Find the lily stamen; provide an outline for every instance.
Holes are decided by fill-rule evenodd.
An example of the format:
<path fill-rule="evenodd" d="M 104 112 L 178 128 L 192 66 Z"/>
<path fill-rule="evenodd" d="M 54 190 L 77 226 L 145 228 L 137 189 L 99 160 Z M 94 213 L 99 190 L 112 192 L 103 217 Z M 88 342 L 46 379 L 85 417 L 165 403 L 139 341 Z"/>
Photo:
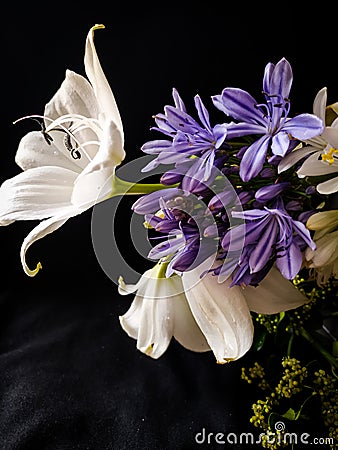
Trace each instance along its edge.
<path fill-rule="evenodd" d="M 326 162 L 330 165 L 332 165 L 334 162 L 338 157 L 338 156 L 335 155 L 338 154 L 338 150 L 332 147 L 331 148 L 328 153 L 325 153 L 321 154 L 321 159 Z"/>

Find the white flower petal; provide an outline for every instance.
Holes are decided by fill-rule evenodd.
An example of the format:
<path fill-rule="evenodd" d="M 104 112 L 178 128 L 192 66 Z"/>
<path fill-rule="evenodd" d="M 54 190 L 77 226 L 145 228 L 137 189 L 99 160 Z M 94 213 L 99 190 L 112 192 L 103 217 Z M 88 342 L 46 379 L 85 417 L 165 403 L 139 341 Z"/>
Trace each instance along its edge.
<path fill-rule="evenodd" d="M 67 130 L 76 117 L 88 118 L 89 123 L 99 119 L 99 106 L 92 87 L 86 78 L 67 69 L 65 78 L 59 89 L 52 98 L 46 105 L 44 114 L 49 120 L 45 119 L 46 127 L 55 126 L 55 128 L 62 129 L 62 126 L 57 125 L 63 116 L 69 117 L 63 125 Z M 76 138 L 79 143 L 83 144 L 88 142 L 97 141 L 97 133 L 88 126 L 84 126 L 76 134 Z M 95 155 L 97 151 L 97 145 L 92 144 L 86 146 L 81 159 L 73 160 L 78 166 L 84 168 Z M 61 131 L 51 131 L 50 134 L 59 150 L 63 152 L 70 159 L 69 151 L 64 144 L 65 133 Z M 89 155 L 89 160 L 85 157 L 85 153 Z M 51 119 L 57 122 L 52 125 Z"/>
<path fill-rule="evenodd" d="M 217 277 L 209 273 L 196 283 L 196 270 L 183 273 L 182 280 L 188 302 L 193 315 L 198 325 L 207 339 L 208 343 L 214 354 L 218 363 L 223 363 L 240 358 L 249 350 L 252 344 L 253 334 L 254 330 L 251 315 L 244 296 L 240 288 L 236 286 L 229 288 L 230 280 L 218 284 Z"/>
<path fill-rule="evenodd" d="M 72 206 L 65 209 L 62 214 L 50 218 L 42 221 L 30 232 L 24 240 L 21 247 L 20 255 L 21 261 L 23 268 L 27 275 L 31 276 L 35 276 L 41 268 L 42 266 L 40 262 L 37 264 L 35 269 L 31 270 L 28 266 L 26 262 L 26 253 L 28 249 L 33 243 L 51 233 L 61 227 L 69 218 L 79 214 L 83 211 L 77 210 Z"/>
<path fill-rule="evenodd" d="M 139 289 L 131 306 L 127 313 L 120 317 L 120 322 L 122 327 L 130 337 L 137 339 L 137 347 L 139 350 L 155 359 L 159 358 L 167 349 L 173 335 L 174 323 L 175 318 L 174 309 L 175 302 L 185 300 L 180 280 L 177 276 L 170 278 L 157 277 L 160 269 L 160 265 L 156 265 L 153 269 L 146 271 L 142 276 L 139 285 Z"/>
<path fill-rule="evenodd" d="M 283 277 L 283 276 L 277 268 L 272 267 L 268 274 L 260 283 L 258 287 L 250 286 L 246 286 L 243 291 L 247 301 L 250 310 L 260 314 L 273 314 L 296 308 L 308 302 L 308 299 L 294 286 L 292 282 Z"/>
<path fill-rule="evenodd" d="M 334 127 L 326 127 L 323 131 L 322 136 L 324 137 L 331 147 L 338 149 L 338 128 Z"/>
<path fill-rule="evenodd" d="M 16 220 L 31 220 L 36 219 L 40 220 L 62 212 L 63 210 L 71 205 L 71 198 L 73 187 L 77 174 L 70 170 L 56 166 L 52 167 L 47 166 L 30 169 L 15 176 L 3 182 L 0 188 L 0 224 L 5 225 Z"/>
<path fill-rule="evenodd" d="M 24 172 L 4 182 L 0 189 L 0 225 L 7 225 L 16 220 L 45 219 L 28 235 L 23 244 L 21 254 L 22 263 L 26 272 L 33 276 L 39 268 L 32 271 L 26 266 L 25 253 L 32 243 L 57 229 L 69 218 L 86 210 L 112 193 L 115 169 L 125 157 L 123 127 L 117 106 L 98 59 L 93 41 L 93 31 L 104 26 L 98 24 L 90 30 L 87 36 L 85 54 L 85 69 L 90 81 L 74 72 L 67 70 L 65 79 L 58 90 L 45 107 L 44 115 L 27 116 L 23 118 L 43 119 L 43 130 L 30 133 L 21 140 L 15 160 Z"/>
<path fill-rule="evenodd" d="M 318 176 L 336 172 L 338 168 L 335 164 L 330 165 L 329 163 L 318 159 L 319 156 L 316 152 L 307 158 L 304 162 L 301 167 L 296 173 L 300 176 Z"/>
<path fill-rule="evenodd" d="M 70 170 L 78 174 L 82 171 L 80 167 L 65 149 L 64 144 L 61 150 L 57 146 L 54 141 L 48 144 L 42 133 L 43 132 L 33 131 L 25 135 L 21 140 L 15 157 L 15 161 L 22 170 L 30 169 L 35 167 L 48 166 L 59 166 Z"/>
<path fill-rule="evenodd" d="M 322 194 L 326 195 L 334 193 L 338 191 L 338 177 L 336 177 L 321 183 L 317 185 L 317 191 Z"/>
<path fill-rule="evenodd" d="M 293 151 L 284 157 L 280 162 L 278 166 L 278 173 L 282 173 L 284 171 L 288 169 L 295 164 L 300 160 L 306 156 L 318 151 L 318 147 L 310 146 L 310 145 L 304 147 L 300 149 L 297 149 Z"/>
<path fill-rule="evenodd" d="M 65 78 L 60 87 L 51 99 L 45 106 L 45 116 L 53 121 L 57 120 L 60 116 L 76 114 L 86 117 L 98 119 L 99 115 L 99 106 L 92 86 L 86 78 L 70 70 L 66 70 Z M 50 120 L 46 121 L 46 126 L 50 125 Z"/>
<path fill-rule="evenodd" d="M 94 30 L 106 28 L 101 23 L 91 28 L 87 36 L 84 63 L 87 76 L 93 88 L 100 107 L 100 111 L 104 114 L 104 120 L 110 120 L 114 122 L 118 128 L 120 132 L 122 143 L 124 145 L 123 127 L 119 111 L 113 94 L 100 64 L 94 44 Z"/>
<path fill-rule="evenodd" d="M 121 163 L 121 157 L 124 157 L 124 151 L 122 148 L 121 136 L 119 130 L 113 122 L 107 122 L 104 132 L 99 150 L 93 160 L 80 175 L 75 182 L 72 198 L 72 203 L 77 206 L 81 206 L 87 204 L 94 204 L 104 199 L 111 194 L 113 187 L 113 176 L 115 172 L 115 167 Z"/>
<path fill-rule="evenodd" d="M 176 275 L 169 278 L 164 278 L 159 274 L 161 267 L 159 263 L 152 269 L 146 271 L 135 285 L 126 285 L 121 276 L 119 280 L 119 292 L 124 295 L 138 291 L 129 309 L 120 319 L 121 326 L 129 336 L 137 340 L 137 348 L 153 358 L 158 358 L 165 352 L 173 336 L 184 347 L 193 351 L 202 352 L 210 350 L 205 338 L 195 321 L 189 308 L 184 292 L 181 278 Z"/>
<path fill-rule="evenodd" d="M 123 315 L 119 317 L 120 323 L 123 329 L 128 335 L 134 339 L 138 338 L 139 329 L 141 320 L 142 310 L 143 298 L 137 295 L 134 299 L 128 311 Z"/>
<path fill-rule="evenodd" d="M 126 284 L 122 276 L 119 277 L 118 282 L 118 291 L 120 295 L 128 295 L 135 292 L 139 289 L 140 285 L 145 282 L 145 277 L 152 271 L 150 270 L 146 271 L 136 284 Z"/>
<path fill-rule="evenodd" d="M 316 96 L 313 105 L 313 113 L 321 119 L 325 125 L 325 112 L 327 100 L 327 88 L 325 87 L 320 90 L 319 91 Z"/>
<path fill-rule="evenodd" d="M 338 258 L 338 231 L 329 233 L 316 241 L 316 250 L 312 251 L 308 248 L 305 252 L 305 258 L 310 262 L 309 267 L 314 268 L 320 268 L 329 264 L 330 264 Z"/>
<path fill-rule="evenodd" d="M 173 302 L 174 314 L 174 329 L 173 334 L 175 339 L 184 347 L 189 350 L 196 352 L 203 352 L 211 350 L 204 335 L 194 319 L 186 298 L 181 296 Z"/>
<path fill-rule="evenodd" d="M 306 227 L 310 230 L 314 230 L 316 231 L 323 230 L 325 234 L 335 229 L 338 225 L 338 209 L 335 210 L 323 211 L 316 213 L 309 217 L 306 223 Z M 314 235 L 318 236 L 317 233 Z"/>

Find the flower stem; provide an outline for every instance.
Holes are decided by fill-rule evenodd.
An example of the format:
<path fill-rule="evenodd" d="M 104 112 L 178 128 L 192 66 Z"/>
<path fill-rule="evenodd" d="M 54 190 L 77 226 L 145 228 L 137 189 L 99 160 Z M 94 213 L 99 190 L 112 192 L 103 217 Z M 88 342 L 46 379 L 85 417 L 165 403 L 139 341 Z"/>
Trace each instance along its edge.
<path fill-rule="evenodd" d="M 287 356 L 291 356 L 291 351 L 294 338 L 294 333 L 292 333 L 289 339 L 288 343 L 287 352 Z"/>
<path fill-rule="evenodd" d="M 301 336 L 311 344 L 317 350 L 321 353 L 324 357 L 334 368 L 338 369 L 338 360 L 332 356 L 330 352 L 329 352 L 309 333 L 302 327 L 299 331 Z"/>
<path fill-rule="evenodd" d="M 164 185 L 160 183 L 155 183 L 149 184 L 143 183 L 129 182 L 121 179 L 114 175 L 113 184 L 113 188 L 111 196 L 122 195 L 143 195 L 159 190 L 170 188 L 177 187 L 178 184 L 172 185 Z"/>

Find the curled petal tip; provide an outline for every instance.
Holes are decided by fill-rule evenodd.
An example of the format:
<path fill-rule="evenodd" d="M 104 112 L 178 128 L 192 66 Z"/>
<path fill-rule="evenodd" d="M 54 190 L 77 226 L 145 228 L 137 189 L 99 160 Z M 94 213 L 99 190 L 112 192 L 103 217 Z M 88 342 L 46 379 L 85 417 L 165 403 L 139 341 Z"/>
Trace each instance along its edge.
<path fill-rule="evenodd" d="M 217 364 L 222 365 L 226 364 L 230 362 L 234 361 L 234 358 L 225 358 L 221 360 L 218 359 L 216 362 Z"/>
<path fill-rule="evenodd" d="M 35 269 L 33 270 L 29 269 L 27 266 L 26 271 L 26 272 L 30 277 L 34 277 L 38 273 L 41 268 L 42 270 L 42 264 L 39 262 L 38 262 Z"/>
<path fill-rule="evenodd" d="M 151 356 L 152 356 L 152 354 L 154 345 L 153 343 L 149 345 L 148 346 L 148 347 L 144 349 L 140 350 L 143 351 L 146 355 Z"/>
<path fill-rule="evenodd" d="M 94 31 L 98 29 L 103 29 L 106 27 L 102 24 L 96 24 L 92 27 L 92 31 Z"/>

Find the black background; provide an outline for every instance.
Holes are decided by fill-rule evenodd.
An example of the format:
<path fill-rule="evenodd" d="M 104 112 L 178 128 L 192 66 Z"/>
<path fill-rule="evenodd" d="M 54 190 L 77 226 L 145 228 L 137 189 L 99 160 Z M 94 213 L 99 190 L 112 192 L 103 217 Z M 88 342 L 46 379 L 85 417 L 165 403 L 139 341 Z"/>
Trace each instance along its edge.
<path fill-rule="evenodd" d="M 194 435 L 204 427 L 211 432 L 250 431 L 250 393 L 239 379 L 240 369 L 249 357 L 226 366 L 217 366 L 211 353 L 199 355 L 183 349 L 173 341 L 165 355 L 156 362 L 137 351 L 134 343 L 119 326 L 118 316 L 127 310 L 132 298 L 118 296 L 116 285 L 102 270 L 94 252 L 91 239 L 91 210 L 70 220 L 62 228 L 33 245 L 26 256 L 31 267 L 40 259 L 44 269 L 34 278 L 29 278 L 22 270 L 19 255 L 22 240 L 37 223 L 21 221 L 0 229 L 1 255 L 0 372 L 0 450 L 35 449 L 80 450 L 194 448 Z M 1 25 L 2 61 L 1 153 L 0 182 L 21 172 L 13 160 L 21 136 L 37 127 L 30 120 L 12 124 L 17 118 L 31 114 L 42 114 L 45 105 L 60 86 L 67 68 L 85 76 L 83 61 L 85 40 L 90 27 L 101 22 L 107 27 L 95 33 L 95 44 L 102 65 L 119 107 L 125 131 L 126 163 L 142 155 L 141 144 L 158 136 L 149 130 L 153 123 L 152 115 L 162 111 L 165 104 L 172 104 L 171 90 L 176 87 L 193 116 L 193 96 L 199 93 L 210 111 L 212 120 L 219 117 L 212 107 L 210 97 L 228 86 L 241 87 L 259 98 L 265 64 L 286 57 L 292 65 L 294 78 L 291 94 L 291 113 L 312 112 L 313 99 L 320 88 L 327 86 L 330 103 L 338 99 L 337 66 L 330 24 L 332 19 L 327 11 L 294 11 L 292 3 L 279 4 L 275 10 L 260 3 L 247 9 L 241 2 L 161 3 L 132 4 L 108 2 L 104 4 L 24 2 L 10 5 Z M 121 201 L 117 238 L 122 252 L 141 273 L 150 263 L 134 251 L 129 239 L 130 206 L 135 199 L 128 198 Z"/>

